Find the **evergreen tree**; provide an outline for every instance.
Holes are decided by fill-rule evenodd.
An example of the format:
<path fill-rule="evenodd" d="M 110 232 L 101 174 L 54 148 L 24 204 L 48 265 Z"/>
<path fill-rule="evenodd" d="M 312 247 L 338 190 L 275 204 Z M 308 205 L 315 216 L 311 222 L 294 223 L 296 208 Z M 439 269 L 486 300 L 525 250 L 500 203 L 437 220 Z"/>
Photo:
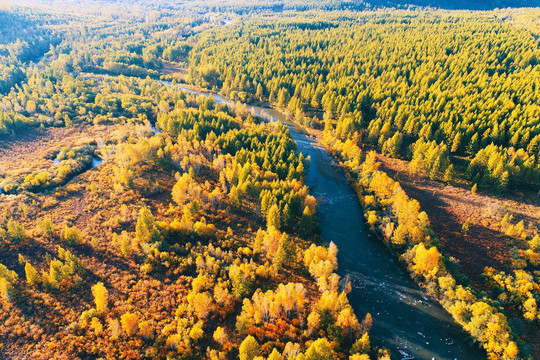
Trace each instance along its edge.
<path fill-rule="evenodd" d="M 462 137 L 460 132 L 457 132 L 454 138 L 452 143 L 451 150 L 449 150 L 453 153 L 457 153 L 459 150 L 461 145 Z"/>
<path fill-rule="evenodd" d="M 498 181 L 498 190 L 501 192 L 505 192 L 508 190 L 509 184 L 510 176 L 508 171 L 504 171 L 500 177 Z"/>
<path fill-rule="evenodd" d="M 138 240 L 142 243 L 148 243 L 156 241 L 159 239 L 159 232 L 155 223 L 155 219 L 151 212 L 147 208 L 143 206 L 140 210 L 138 220 L 137 218 L 136 231 L 135 233 Z"/>
<path fill-rule="evenodd" d="M 38 284 L 40 281 L 40 277 L 38 272 L 30 263 L 26 262 L 25 266 L 25 270 L 26 278 L 28 284 L 33 286 Z"/>
<path fill-rule="evenodd" d="M 306 360 L 330 360 L 334 359 L 334 353 L 330 344 L 326 338 L 322 338 L 313 342 L 306 352 L 305 357 Z"/>
<path fill-rule="evenodd" d="M 267 215 L 267 228 L 274 227 L 279 230 L 281 227 L 281 214 L 279 208 L 276 204 L 273 204 L 270 208 Z"/>
<path fill-rule="evenodd" d="M 294 243 L 287 234 L 283 233 L 279 241 L 278 248 L 274 256 L 273 263 L 276 268 L 279 269 L 284 265 L 289 266 L 294 263 L 296 256 L 296 247 Z"/>
<path fill-rule="evenodd" d="M 462 228 L 462 234 L 467 235 L 469 231 L 470 222 L 470 218 L 467 218 L 465 222 L 463 223 Z"/>
<path fill-rule="evenodd" d="M 260 351 L 259 345 L 258 343 L 253 336 L 249 335 L 244 339 L 239 348 L 239 359 L 242 360 L 253 360 L 259 355 Z"/>
<path fill-rule="evenodd" d="M 448 183 L 453 183 L 455 180 L 455 176 L 456 176 L 453 164 L 450 164 L 446 170 L 444 174 L 443 180 Z"/>
<path fill-rule="evenodd" d="M 388 148 L 388 151 L 391 157 L 398 157 L 400 153 L 402 140 L 402 136 L 400 132 L 396 132 L 392 137 L 390 140 Z"/>

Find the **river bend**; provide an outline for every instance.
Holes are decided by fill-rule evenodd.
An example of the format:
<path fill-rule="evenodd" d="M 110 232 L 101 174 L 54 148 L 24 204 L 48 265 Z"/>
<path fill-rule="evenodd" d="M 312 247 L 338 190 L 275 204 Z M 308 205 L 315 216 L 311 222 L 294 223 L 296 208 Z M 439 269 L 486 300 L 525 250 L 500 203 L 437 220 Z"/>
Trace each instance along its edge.
<path fill-rule="evenodd" d="M 284 115 L 274 109 L 248 105 L 247 110 L 273 121 L 280 121 L 289 127 L 293 139 L 297 142 L 299 150 L 306 156 L 311 156 L 311 164 L 307 175 L 306 184 L 311 187 L 311 194 L 318 199 L 317 214 L 322 238 L 327 242 L 333 241 L 338 246 L 338 274 L 343 277 L 349 275 L 353 289 L 347 297 L 360 320 L 369 312 L 373 318 L 373 326 L 370 333 L 377 346 L 389 349 L 393 359 L 477 360 L 486 358 L 485 352 L 478 347 L 469 336 L 436 301 L 430 300 L 399 264 L 385 246 L 365 229 L 363 212 L 356 194 L 347 183 L 346 175 L 333 159 L 317 141 L 297 125 L 287 120 Z M 217 103 L 235 103 L 218 95 L 212 94 Z M 208 96 L 208 93 L 196 91 L 178 86 L 189 93 Z"/>

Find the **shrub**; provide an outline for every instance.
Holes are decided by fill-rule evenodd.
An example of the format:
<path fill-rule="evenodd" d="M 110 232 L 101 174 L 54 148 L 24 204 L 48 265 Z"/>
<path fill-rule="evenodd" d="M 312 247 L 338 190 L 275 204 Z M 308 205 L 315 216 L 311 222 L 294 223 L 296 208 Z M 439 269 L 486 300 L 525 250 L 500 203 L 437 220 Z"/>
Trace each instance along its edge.
<path fill-rule="evenodd" d="M 61 234 L 61 240 L 67 244 L 70 245 L 79 245 L 82 243 L 83 237 L 81 231 L 74 226 L 70 228 L 66 223 Z"/>

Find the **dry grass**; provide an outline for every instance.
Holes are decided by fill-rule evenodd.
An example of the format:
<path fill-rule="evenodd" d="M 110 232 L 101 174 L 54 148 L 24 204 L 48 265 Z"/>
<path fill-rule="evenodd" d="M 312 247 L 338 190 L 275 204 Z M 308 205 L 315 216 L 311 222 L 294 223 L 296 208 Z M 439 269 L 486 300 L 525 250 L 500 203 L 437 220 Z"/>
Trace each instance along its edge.
<path fill-rule="evenodd" d="M 135 188 L 118 193 L 114 189 L 115 176 L 112 164 L 106 163 L 77 176 L 67 184 L 45 194 L 0 195 L 0 214 L 18 221 L 27 229 L 28 239 L 21 244 L 0 243 L 0 262 L 20 274 L 17 286 L 19 293 L 9 313 L 0 311 L 0 359 L 30 358 L 35 359 L 64 358 L 140 358 L 155 345 L 138 338 L 109 341 L 107 336 L 99 336 L 90 331 L 85 332 L 68 330 L 71 324 L 78 322 L 82 312 L 94 307 L 91 286 L 101 281 L 109 291 L 110 317 L 118 319 L 125 312 L 134 312 L 159 332 L 173 321 L 176 310 L 190 290 L 192 277 L 197 275 L 190 269 L 184 271 L 173 267 L 160 269 L 147 275 L 140 268 L 141 259 L 123 256 L 119 247 L 111 245 L 113 234 L 125 230 L 133 234 L 139 209 L 144 206 L 150 209 L 157 220 L 169 222 L 182 216 L 178 213 L 170 213 L 171 190 L 176 181 L 173 173 L 147 168 L 139 173 Z M 50 160 L 47 156 L 60 148 L 91 137 L 105 136 L 111 132 L 88 127 L 76 129 L 32 129 L 21 138 L 0 142 L 0 148 L 7 155 L 0 160 L 12 172 L 27 164 L 32 168 Z M 70 251 L 84 264 L 85 270 L 81 275 L 82 285 L 78 286 L 68 281 L 57 290 L 46 290 L 40 285 L 36 289 L 26 284 L 24 265 L 18 262 L 19 253 L 40 272 L 48 269 L 47 256 L 56 257 L 59 245 Z M 263 226 L 260 218 L 249 209 L 228 213 L 221 209 L 207 209 L 204 214 L 208 222 L 214 224 L 224 234 L 230 226 L 241 245 L 249 246 L 259 226 Z M 312 279 L 288 270 L 268 282 L 254 284 L 264 289 L 273 288 L 279 283 L 302 282 L 307 290 L 307 297 L 312 304 L 320 295 Z M 239 300 L 233 312 L 224 317 L 212 319 L 205 326 L 210 337 L 216 326 L 226 326 L 236 347 L 243 340 L 235 330 L 236 319 L 242 308 Z M 85 240 L 84 244 L 72 246 L 62 243 L 59 233 L 64 223 L 80 228 Z M 49 216 L 58 228 L 53 237 L 45 237 L 36 229 L 36 220 Z M 129 209 L 130 219 L 120 224 L 116 220 L 124 203 Z M 157 191 L 147 192 L 143 189 L 147 183 L 158 184 Z M 93 347 L 99 350 L 96 354 L 85 352 Z M 199 346 L 213 345 L 204 340 Z M 18 329 L 24 329 L 24 335 L 18 335 Z M 177 241 L 193 241 L 186 238 Z"/>
<path fill-rule="evenodd" d="M 451 185 L 415 176 L 411 176 L 407 168 L 408 162 L 379 155 L 378 159 L 382 163 L 381 170 L 387 172 L 389 176 L 398 179 L 404 189 L 410 197 L 419 201 L 422 210 L 426 212 L 446 254 L 455 257 L 461 263 L 461 271 L 467 275 L 476 286 L 481 284 L 480 276 L 486 266 L 491 266 L 502 271 L 510 271 L 512 265 L 509 253 L 510 248 L 514 246 L 514 240 L 506 236 L 501 230 L 500 222 L 503 216 L 508 212 L 514 215 L 514 222 L 524 220 L 525 224 L 532 223 L 540 224 L 540 204 L 538 199 L 534 202 L 525 203 L 515 198 L 498 196 L 481 193 L 472 194 L 470 189 Z M 462 224 L 470 217 L 470 232 L 466 235 L 461 234 Z"/>
<path fill-rule="evenodd" d="M 507 213 L 513 214 L 513 223 L 523 220 L 526 226 L 540 226 L 540 200 L 533 194 L 529 194 L 529 201 L 524 203 L 522 193 L 517 197 L 503 197 L 481 193 L 472 194 L 469 188 L 454 186 L 411 175 L 407 169 L 408 162 L 379 155 L 378 159 L 381 163 L 380 169 L 392 177 L 398 179 L 402 187 L 411 198 L 418 200 L 422 208 L 428 215 L 433 229 L 440 240 L 440 244 L 445 254 L 458 260 L 461 272 L 468 276 L 473 287 L 478 290 L 486 289 L 481 275 L 487 265 L 510 274 L 513 268 L 510 249 L 517 244 L 516 240 L 505 235 L 500 226 L 502 217 Z M 525 323 L 520 335 L 522 341 L 529 345 L 534 359 L 540 354 L 540 332 L 537 324 Z M 461 234 L 462 224 L 470 217 L 470 232 L 465 235 Z M 520 312 L 515 309 L 507 309 L 507 316 L 521 318 Z"/>

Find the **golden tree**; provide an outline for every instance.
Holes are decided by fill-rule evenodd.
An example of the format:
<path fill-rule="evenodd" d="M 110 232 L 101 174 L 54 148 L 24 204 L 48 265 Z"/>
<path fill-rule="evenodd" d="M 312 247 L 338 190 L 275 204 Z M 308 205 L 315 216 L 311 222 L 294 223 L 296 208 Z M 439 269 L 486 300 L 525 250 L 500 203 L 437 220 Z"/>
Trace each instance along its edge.
<path fill-rule="evenodd" d="M 126 313 L 121 316 L 121 322 L 122 328 L 127 335 L 128 336 L 132 336 L 136 334 L 138 330 L 138 317 L 136 314 L 130 313 Z"/>
<path fill-rule="evenodd" d="M 107 312 L 108 300 L 108 291 L 105 287 L 102 282 L 99 282 L 92 287 L 92 294 L 94 295 L 94 299 L 96 307 L 96 310 L 101 313 L 103 312 Z"/>

